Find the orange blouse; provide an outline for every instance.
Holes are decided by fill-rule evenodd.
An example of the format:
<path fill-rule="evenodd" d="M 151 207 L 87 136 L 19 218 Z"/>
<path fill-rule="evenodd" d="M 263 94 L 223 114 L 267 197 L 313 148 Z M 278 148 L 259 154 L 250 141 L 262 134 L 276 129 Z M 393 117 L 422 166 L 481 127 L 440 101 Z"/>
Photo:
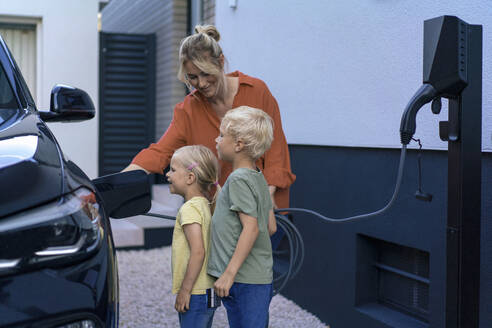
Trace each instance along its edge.
<path fill-rule="evenodd" d="M 166 132 L 157 143 L 152 143 L 148 148 L 144 149 L 137 154 L 132 162 L 154 173 L 162 173 L 169 164 L 175 150 L 186 145 L 200 144 L 209 148 L 217 155 L 215 139 L 219 134 L 220 120 L 207 100 L 198 93 L 194 92 L 185 97 L 184 101 L 176 105 L 172 121 Z M 268 184 L 278 187 L 274 198 L 279 208 L 289 207 L 289 187 L 295 180 L 295 175 L 291 172 L 289 152 L 285 136 L 283 132 L 278 104 L 263 81 L 246 75 L 237 71 L 228 75 L 239 78 L 239 87 L 234 99 L 232 108 L 245 105 L 263 110 L 271 116 L 274 122 L 274 139 L 270 148 L 256 163 L 259 169 L 263 172 Z M 231 164 L 219 160 L 221 171 L 219 182 L 222 186 L 232 170 Z"/>

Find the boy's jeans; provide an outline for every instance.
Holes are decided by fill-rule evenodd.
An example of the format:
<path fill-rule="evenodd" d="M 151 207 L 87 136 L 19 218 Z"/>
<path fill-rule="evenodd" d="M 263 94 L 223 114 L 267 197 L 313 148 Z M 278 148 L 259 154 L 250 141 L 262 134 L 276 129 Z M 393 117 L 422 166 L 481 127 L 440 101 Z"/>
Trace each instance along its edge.
<path fill-rule="evenodd" d="M 190 308 L 184 313 L 179 313 L 179 320 L 181 328 L 211 328 L 212 326 L 213 318 L 216 308 L 207 308 L 207 295 L 205 294 L 203 295 L 191 295 L 190 302 Z"/>
<path fill-rule="evenodd" d="M 256 328 L 267 327 L 269 314 L 268 310 L 273 293 L 273 289 L 272 284 L 254 284 L 234 283 L 229 292 L 229 297 L 222 297 L 222 302 L 226 309 L 230 328 Z"/>

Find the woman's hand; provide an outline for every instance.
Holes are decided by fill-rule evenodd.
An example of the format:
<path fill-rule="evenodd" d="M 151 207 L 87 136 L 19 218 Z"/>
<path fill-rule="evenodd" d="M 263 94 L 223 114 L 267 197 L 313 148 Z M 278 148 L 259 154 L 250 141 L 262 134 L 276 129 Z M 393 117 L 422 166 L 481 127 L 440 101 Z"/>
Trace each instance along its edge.
<path fill-rule="evenodd" d="M 269 218 L 267 228 L 268 226 L 269 235 L 271 236 L 277 231 L 277 227 L 275 215 L 273 211 L 274 210 L 270 210 L 269 214 Z"/>
<path fill-rule="evenodd" d="M 277 209 L 278 208 L 275 202 L 275 196 L 274 198 L 276 190 L 277 187 L 272 185 L 267 186 L 269 187 L 270 196 L 272 201 L 273 207 L 273 209 Z"/>
<path fill-rule="evenodd" d="M 181 288 L 176 297 L 175 306 L 176 311 L 183 313 L 189 310 L 190 299 L 191 297 L 191 293 L 182 289 Z"/>
<path fill-rule="evenodd" d="M 148 174 L 152 173 L 151 172 L 136 164 L 130 164 L 120 172 L 124 172 L 136 170 L 142 170 L 146 172 Z"/>
<path fill-rule="evenodd" d="M 214 284 L 214 288 L 216 293 L 219 297 L 225 297 L 229 296 L 229 291 L 231 287 L 234 282 L 234 276 L 226 271 L 216 280 Z"/>

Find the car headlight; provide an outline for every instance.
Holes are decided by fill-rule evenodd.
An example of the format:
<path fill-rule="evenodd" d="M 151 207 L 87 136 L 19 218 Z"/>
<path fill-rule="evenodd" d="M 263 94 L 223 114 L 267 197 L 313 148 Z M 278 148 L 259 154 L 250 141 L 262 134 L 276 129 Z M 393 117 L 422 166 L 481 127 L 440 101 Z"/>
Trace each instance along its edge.
<path fill-rule="evenodd" d="M 87 189 L 81 188 L 72 193 L 65 196 L 59 201 L 8 217 L 0 221 L 0 274 L 10 273 L 35 267 L 75 261 L 90 254 L 96 250 L 101 243 L 103 232 L 98 202 L 97 204 L 94 193 Z"/>

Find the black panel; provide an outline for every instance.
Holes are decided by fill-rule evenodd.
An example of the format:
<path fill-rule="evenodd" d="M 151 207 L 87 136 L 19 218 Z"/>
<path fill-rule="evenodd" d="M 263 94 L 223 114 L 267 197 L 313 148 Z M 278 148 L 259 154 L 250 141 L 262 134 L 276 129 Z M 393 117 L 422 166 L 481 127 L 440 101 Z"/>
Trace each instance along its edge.
<path fill-rule="evenodd" d="M 368 328 L 407 327 L 445 327 L 446 255 L 447 151 L 424 151 L 422 157 L 422 176 L 423 190 L 433 195 L 432 203 L 420 201 L 413 197 L 418 186 L 417 152 L 409 149 L 400 193 L 393 208 L 381 216 L 348 223 L 334 224 L 326 223 L 306 214 L 294 214 L 294 221 L 304 238 L 306 253 L 304 264 L 298 276 L 288 284 L 283 294 L 333 327 L 363 327 Z M 399 154 L 398 149 L 371 149 L 290 145 L 292 168 L 298 178 L 291 189 L 291 206 L 311 209 L 333 218 L 340 218 L 377 210 L 386 204 L 390 198 L 395 184 Z M 377 269 L 368 274 L 370 265 L 360 266 L 361 258 L 367 258 L 367 263 L 379 253 L 371 241 L 375 239 L 420 250 L 429 255 L 429 272 L 420 274 L 429 281 L 428 297 L 422 293 L 419 307 L 429 310 L 425 318 L 410 320 L 412 315 L 373 302 L 378 284 Z M 480 328 L 487 328 L 492 320 L 492 196 L 492 153 L 483 153 L 482 177 L 482 216 L 481 257 Z M 373 290 L 367 289 L 364 294 L 356 285 L 362 275 L 368 280 L 365 286 L 373 286 Z M 406 266 L 399 266 L 403 271 Z"/>
<path fill-rule="evenodd" d="M 99 125 L 99 176 L 118 172 L 128 165 L 134 156 L 142 149 L 147 147 L 155 139 L 155 36 L 151 34 L 118 34 L 100 32 L 100 85 L 99 106 L 100 110 Z"/>

